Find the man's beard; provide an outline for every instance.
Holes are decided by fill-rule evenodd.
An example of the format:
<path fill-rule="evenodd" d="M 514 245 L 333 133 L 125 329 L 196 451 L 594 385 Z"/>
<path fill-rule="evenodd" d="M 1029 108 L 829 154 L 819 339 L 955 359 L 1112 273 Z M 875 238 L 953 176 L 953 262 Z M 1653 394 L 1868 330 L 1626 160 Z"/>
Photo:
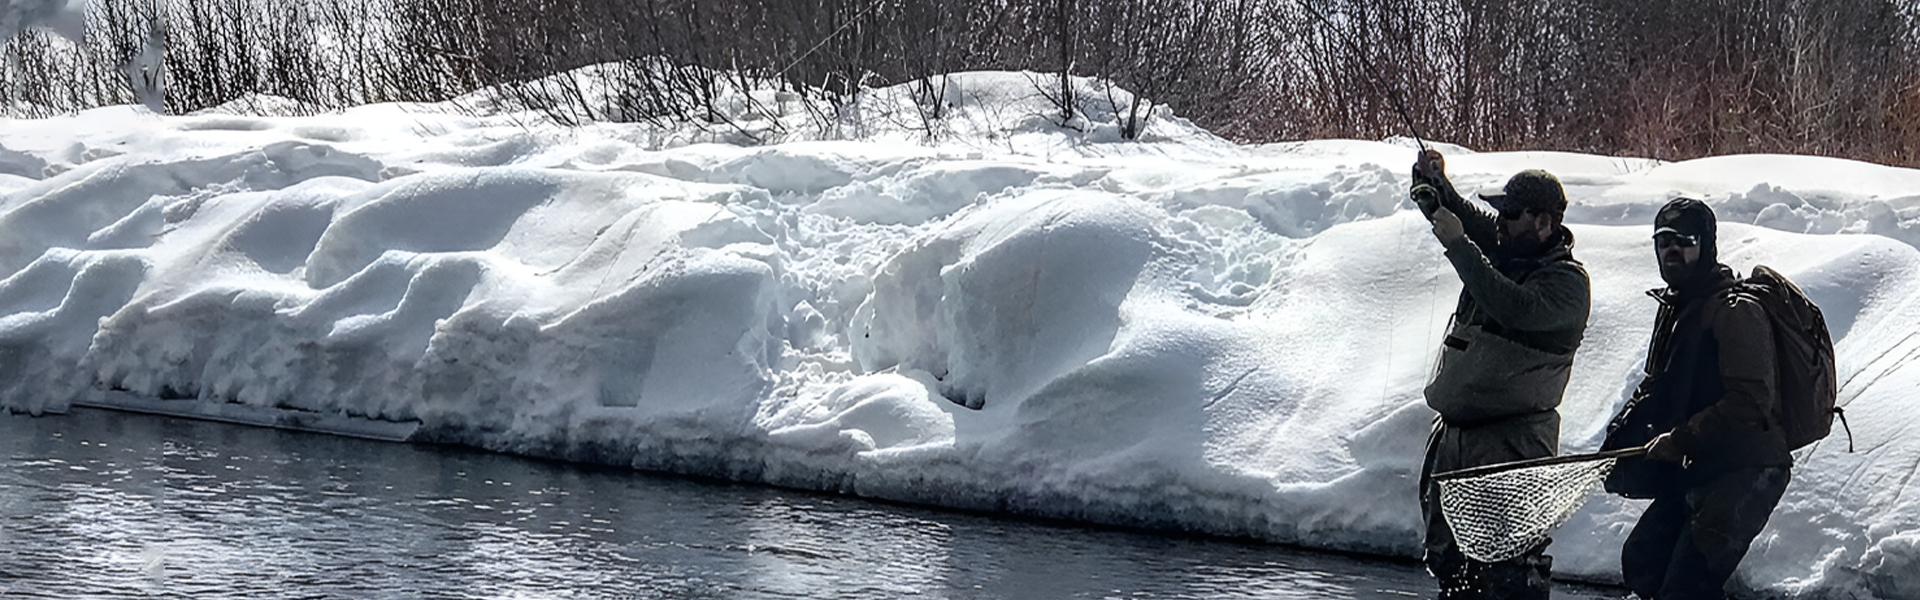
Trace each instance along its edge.
<path fill-rule="evenodd" d="M 1663 280 L 1672 288 L 1682 288 L 1695 279 L 1698 273 L 1697 263 L 1687 263 L 1683 261 L 1675 263 L 1670 263 L 1662 259 L 1659 265 L 1660 273 Z"/>
<path fill-rule="evenodd" d="M 1497 227 L 1495 239 L 1496 246 L 1500 254 L 1507 257 L 1513 257 L 1528 256 L 1539 252 L 1545 247 L 1547 242 L 1543 241 L 1538 237 L 1530 234 L 1515 237 L 1505 226 Z"/>

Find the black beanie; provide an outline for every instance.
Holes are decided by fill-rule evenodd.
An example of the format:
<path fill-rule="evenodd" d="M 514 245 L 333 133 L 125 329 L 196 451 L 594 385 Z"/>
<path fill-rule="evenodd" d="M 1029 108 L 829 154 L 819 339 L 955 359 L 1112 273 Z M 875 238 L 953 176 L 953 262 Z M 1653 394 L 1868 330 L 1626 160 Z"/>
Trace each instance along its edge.
<path fill-rule="evenodd" d="M 1667 231 L 1695 237 L 1700 247 L 1700 256 L 1693 276 L 1698 277 L 1717 268 L 1717 220 L 1710 206 L 1698 199 L 1683 197 L 1672 200 L 1660 209 L 1654 220 L 1655 236 Z"/>

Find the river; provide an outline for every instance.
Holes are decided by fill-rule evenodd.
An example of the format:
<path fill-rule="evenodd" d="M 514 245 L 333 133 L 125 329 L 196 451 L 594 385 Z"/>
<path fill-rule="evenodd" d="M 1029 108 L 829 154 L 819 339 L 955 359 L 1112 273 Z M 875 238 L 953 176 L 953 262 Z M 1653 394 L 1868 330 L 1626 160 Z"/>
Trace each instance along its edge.
<path fill-rule="evenodd" d="M 927 598 L 940 599 L 1169 598 L 1385 599 L 1430 598 L 1434 587 L 1417 565 L 1240 541 L 1186 537 L 930 509 L 814 493 L 553 462 L 448 447 L 378 441 L 92 409 L 49 417 L 0 416 L 0 598 L 691 598 Z M 1621 596 L 1618 591 L 1562 585 L 1555 599 L 1594 600 Z"/>

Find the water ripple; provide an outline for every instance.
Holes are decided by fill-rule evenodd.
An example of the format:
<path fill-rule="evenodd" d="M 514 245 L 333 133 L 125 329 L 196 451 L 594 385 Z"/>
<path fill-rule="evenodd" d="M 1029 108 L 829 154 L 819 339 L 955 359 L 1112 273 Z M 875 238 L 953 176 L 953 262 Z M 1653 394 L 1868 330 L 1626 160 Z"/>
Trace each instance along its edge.
<path fill-rule="evenodd" d="M 1296 552 L 1270 546 L 1087 529 L 886 505 L 844 498 L 544 462 L 456 449 L 380 442 L 78 409 L 60 417 L 0 417 L 0 598 L 641 598 L 1108 598 L 1392 598 L 1432 595 L 1431 585 L 1416 566 Z"/>

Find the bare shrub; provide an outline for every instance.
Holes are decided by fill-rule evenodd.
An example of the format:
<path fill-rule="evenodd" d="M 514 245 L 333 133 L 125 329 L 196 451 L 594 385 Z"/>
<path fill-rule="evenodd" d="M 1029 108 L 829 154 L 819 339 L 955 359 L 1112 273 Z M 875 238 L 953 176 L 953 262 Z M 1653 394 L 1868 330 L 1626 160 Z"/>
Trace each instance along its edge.
<path fill-rule="evenodd" d="M 787 105 L 747 91 L 764 87 L 851 110 L 863 89 L 918 80 L 919 128 L 933 136 L 945 114 L 942 74 L 968 70 L 1036 71 L 1063 125 L 1087 102 L 1117 104 L 1126 138 L 1141 136 L 1158 104 L 1232 139 L 1250 141 L 1336 137 L 1380 138 L 1413 133 L 1487 150 L 1550 149 L 1680 158 L 1744 152 L 1822 153 L 1917 167 L 1916 89 L 1920 89 L 1920 6 L 1908 0 L 1576 0 L 1540 4 L 1493 0 L 1226 0 L 1202 3 L 1149 0 L 762 0 L 117 0 L 91 3 L 84 44 L 31 30 L 0 43 L 0 111 L 12 116 L 44 116 L 133 101 L 181 114 L 260 95 L 290 97 L 310 111 L 389 101 L 445 101 L 484 89 L 500 103 L 538 111 L 561 123 L 613 120 L 696 122 L 746 133 L 737 116 L 781 112 Z M 1104 77 L 1135 94 L 1076 99 L 1071 76 Z M 812 116 L 822 135 L 834 135 L 847 120 L 824 111 Z"/>

